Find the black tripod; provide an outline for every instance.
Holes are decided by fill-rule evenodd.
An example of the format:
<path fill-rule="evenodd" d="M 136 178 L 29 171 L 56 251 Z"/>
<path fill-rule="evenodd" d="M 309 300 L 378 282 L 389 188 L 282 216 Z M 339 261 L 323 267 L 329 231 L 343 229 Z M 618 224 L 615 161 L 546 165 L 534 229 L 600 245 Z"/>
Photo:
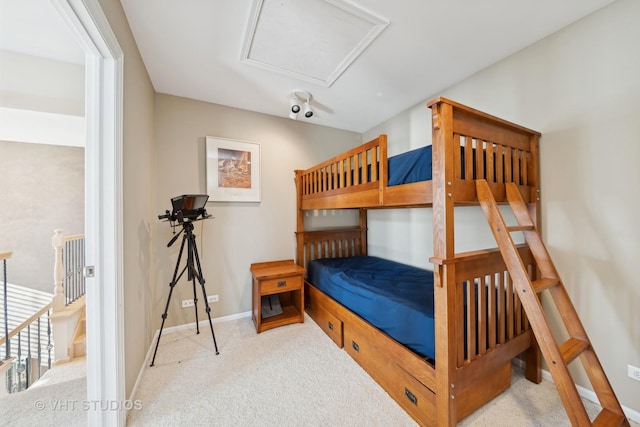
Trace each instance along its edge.
<path fill-rule="evenodd" d="M 217 355 L 219 354 L 214 331 L 210 314 L 210 309 L 205 288 L 205 281 L 202 274 L 200 262 L 196 245 L 196 239 L 193 233 L 193 222 L 189 220 L 185 220 L 182 224 L 183 228 L 167 245 L 168 248 L 175 242 L 182 232 L 184 232 L 182 241 L 174 273 L 173 278 L 170 284 L 170 291 L 162 318 L 162 322 L 156 344 L 152 361 L 150 366 L 154 366 L 155 359 L 167 314 L 172 294 L 175 286 L 186 270 L 188 275 L 188 280 L 192 281 L 196 322 L 197 334 L 200 334 L 199 329 L 196 287 L 196 277 L 200 284 L 203 296 L 215 349 Z M 187 244 L 187 260 L 186 265 L 178 275 L 178 272 L 185 244 Z"/>

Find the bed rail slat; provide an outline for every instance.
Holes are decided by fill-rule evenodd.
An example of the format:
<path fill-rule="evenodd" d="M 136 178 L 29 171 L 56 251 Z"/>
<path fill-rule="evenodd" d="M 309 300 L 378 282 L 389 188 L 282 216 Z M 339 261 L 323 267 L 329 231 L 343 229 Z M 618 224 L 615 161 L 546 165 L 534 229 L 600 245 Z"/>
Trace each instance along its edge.
<path fill-rule="evenodd" d="M 514 303 L 513 282 L 510 276 L 506 272 L 507 276 L 506 282 L 507 292 L 506 291 L 507 299 L 507 307 L 506 305 L 507 313 L 507 339 L 509 340 L 513 338 L 514 334 Z"/>
<path fill-rule="evenodd" d="M 489 250 L 483 256 L 482 251 L 469 252 L 467 261 L 464 254 L 458 254 L 456 264 L 457 283 L 455 292 L 456 310 L 459 320 L 456 327 L 457 342 L 464 345 L 457 345 L 456 356 L 458 367 L 462 367 L 522 334 L 527 332 L 530 328 L 522 309 L 522 305 L 516 293 L 513 292 L 513 284 L 503 260 L 497 250 Z M 520 246 L 520 251 L 530 271 L 534 271 L 533 260 L 529 250 Z"/>
<path fill-rule="evenodd" d="M 498 292 L 497 293 L 497 301 L 498 307 L 506 307 L 506 291 L 504 278 L 504 274 L 496 274 Z M 500 309 L 498 312 L 498 333 L 497 344 L 502 344 L 506 342 L 506 315 L 504 309 Z"/>
<path fill-rule="evenodd" d="M 498 307 L 496 304 L 496 293 L 499 292 L 499 288 L 496 285 L 495 279 L 497 275 L 493 274 L 488 276 L 488 288 L 498 290 L 495 292 L 489 292 L 487 305 L 488 309 L 488 344 L 489 348 L 495 348 L 497 341 L 496 335 L 497 333 L 497 318 L 499 317 L 497 313 Z"/>
<path fill-rule="evenodd" d="M 309 261 L 321 258 L 335 258 L 351 256 L 366 255 L 362 249 L 362 241 L 366 238 L 365 234 L 367 230 L 358 228 L 298 232 L 303 236 L 301 241 L 303 250 L 301 254 L 302 260 L 298 260 L 298 264 L 302 266 L 306 269 Z"/>
<path fill-rule="evenodd" d="M 513 172 L 512 165 L 512 152 L 513 150 L 509 147 L 503 147 L 504 153 L 504 170 L 505 182 L 512 182 L 512 170 Z"/>

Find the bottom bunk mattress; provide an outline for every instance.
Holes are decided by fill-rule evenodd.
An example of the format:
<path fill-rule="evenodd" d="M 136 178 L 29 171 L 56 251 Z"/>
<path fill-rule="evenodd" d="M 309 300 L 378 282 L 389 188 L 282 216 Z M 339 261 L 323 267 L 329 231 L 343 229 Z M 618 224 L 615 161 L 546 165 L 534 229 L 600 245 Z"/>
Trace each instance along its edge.
<path fill-rule="evenodd" d="M 384 259 L 368 256 L 353 256 L 355 257 L 318 259 L 309 262 L 307 280 L 317 288 L 380 330 L 418 354 L 435 359 L 434 292 L 434 283 L 433 272 Z"/>

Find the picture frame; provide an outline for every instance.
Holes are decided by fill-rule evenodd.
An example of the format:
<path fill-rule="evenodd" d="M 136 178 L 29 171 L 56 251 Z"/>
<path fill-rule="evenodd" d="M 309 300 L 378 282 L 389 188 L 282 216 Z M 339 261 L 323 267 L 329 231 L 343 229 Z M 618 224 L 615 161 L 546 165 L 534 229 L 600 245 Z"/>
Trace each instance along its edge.
<path fill-rule="evenodd" d="M 206 136 L 206 172 L 207 192 L 210 201 L 219 202 L 261 202 L 260 178 L 261 174 L 260 161 L 260 144 L 256 143 Z"/>

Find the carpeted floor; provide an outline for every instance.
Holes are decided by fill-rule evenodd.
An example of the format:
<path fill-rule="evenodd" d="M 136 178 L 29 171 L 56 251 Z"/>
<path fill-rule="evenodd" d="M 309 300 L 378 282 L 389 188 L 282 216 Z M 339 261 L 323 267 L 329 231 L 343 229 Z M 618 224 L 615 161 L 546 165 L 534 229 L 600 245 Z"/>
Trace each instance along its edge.
<path fill-rule="evenodd" d="M 87 425 L 87 414 L 79 408 L 86 399 L 87 390 L 86 383 L 86 361 L 82 357 L 71 362 L 54 367 L 43 375 L 38 382 L 25 391 L 0 397 L 0 425 L 9 427 L 42 426 L 61 426 L 70 427 Z"/>
<path fill-rule="evenodd" d="M 250 318 L 214 324 L 220 354 L 216 356 L 208 326 L 197 336 L 194 330 L 166 333 L 162 337 L 154 367 L 146 367 L 127 421 L 129 426 L 409 426 L 417 425 L 344 351 L 340 349 L 307 317 L 305 323 L 286 326 L 256 334 Z M 459 426 L 568 426 L 569 422 L 553 385 L 545 381 L 538 385 L 528 382 L 515 367 L 511 388 L 461 422 Z M 73 426 L 86 424 L 86 415 L 82 409 L 53 405 L 54 399 L 71 402 L 83 400 L 87 390 L 83 379 L 73 378 L 65 382 L 54 381 L 16 395 L 0 398 L 0 419 L 3 425 Z M 597 413 L 599 407 L 587 402 L 590 412 Z"/>
<path fill-rule="evenodd" d="M 188 424 L 226 426 L 412 426 L 416 424 L 344 351 L 338 348 L 307 316 L 304 324 L 290 325 L 257 334 L 249 318 L 218 324 L 215 328 L 220 354 L 215 356 L 209 328 L 201 330 L 200 336 L 191 331 L 178 332 L 162 338 L 155 366 L 146 370 L 136 398 L 141 400 L 144 406 L 141 411 L 131 411 L 128 419 L 131 426 Z M 461 422 L 460 426 L 568 426 L 569 422 L 553 385 L 545 380 L 537 386 L 526 380 L 518 369 L 514 369 L 512 388 Z M 589 412 L 597 415 L 598 407 L 588 401 Z"/>

